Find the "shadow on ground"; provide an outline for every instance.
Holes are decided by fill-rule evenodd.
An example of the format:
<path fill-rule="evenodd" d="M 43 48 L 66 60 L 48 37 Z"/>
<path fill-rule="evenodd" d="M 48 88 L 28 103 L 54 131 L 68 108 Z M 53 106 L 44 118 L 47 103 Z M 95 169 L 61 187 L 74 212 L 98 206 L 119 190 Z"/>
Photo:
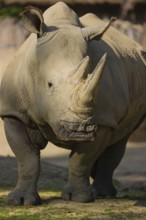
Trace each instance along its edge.
<path fill-rule="evenodd" d="M 146 153 L 146 149 L 145 145 L 140 145 L 136 144 L 136 147 L 132 145 L 133 147 L 129 146 L 126 150 L 126 153 L 120 165 L 116 170 L 114 176 L 114 180 L 115 178 L 121 187 L 122 184 L 123 188 L 136 188 L 141 189 L 146 188 Z M 47 155 L 41 158 L 41 174 L 39 180 L 39 185 L 38 183 L 39 190 L 50 190 L 48 189 L 55 190 L 62 190 L 64 186 L 67 182 L 68 176 L 68 156 L 64 154 L 60 155 L 55 155 L 50 157 Z M 15 187 L 18 176 L 17 171 L 17 163 L 15 157 L 9 156 L 0 156 L 0 189 L 7 188 Z"/>
<path fill-rule="evenodd" d="M 47 159 L 42 159 L 41 162 L 41 174 L 39 180 L 38 186 L 39 190 L 44 190 L 59 191 L 63 189 L 63 187 L 67 182 L 67 168 L 61 167 L 57 165 L 52 164 L 48 162 L 47 163 Z M 17 169 L 17 163 L 15 158 L 13 157 L 0 157 L 0 190 L 3 189 L 11 188 L 15 187 L 17 180 L 18 176 Z"/>

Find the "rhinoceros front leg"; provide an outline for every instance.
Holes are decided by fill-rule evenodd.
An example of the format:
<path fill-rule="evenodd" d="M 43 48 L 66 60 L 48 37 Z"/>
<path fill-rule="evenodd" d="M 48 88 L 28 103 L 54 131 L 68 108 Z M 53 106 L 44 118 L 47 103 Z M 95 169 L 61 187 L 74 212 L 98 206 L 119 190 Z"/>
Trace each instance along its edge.
<path fill-rule="evenodd" d="M 20 121 L 16 119 L 9 118 L 5 118 L 4 120 L 5 130 L 6 136 L 9 144 L 16 157 L 18 165 L 18 169 L 19 177 L 17 184 L 14 190 L 9 193 L 7 200 L 7 204 L 14 205 L 36 205 L 41 203 L 41 200 L 38 194 L 37 189 L 37 183 L 40 171 L 40 154 L 39 145 L 38 147 L 36 142 L 36 144 L 32 143 L 32 139 L 35 143 L 36 139 L 35 141 L 36 138 L 38 143 L 39 142 L 46 143 L 38 138 L 39 135 L 35 135 L 35 133 L 34 132 L 31 138 L 31 131 L 28 131 L 25 125 Z"/>
<path fill-rule="evenodd" d="M 94 180 L 93 185 L 97 192 L 97 197 L 115 197 L 117 193 L 117 191 L 113 184 L 113 174 L 115 169 L 116 169 L 124 155 L 126 146 L 129 136 L 124 138 L 120 141 L 110 146 L 103 152 L 99 158 L 95 163 L 92 169 L 91 174 Z"/>
<path fill-rule="evenodd" d="M 91 169 L 94 163 L 104 149 L 104 146 L 107 146 L 106 142 L 108 143 L 110 136 L 110 129 L 104 127 L 99 130 L 95 141 L 94 142 L 78 143 L 80 144 L 74 146 L 74 148 L 71 153 L 69 159 L 69 181 L 68 185 L 62 194 L 63 199 L 68 200 L 70 200 L 80 202 L 91 202 L 95 200 L 96 196 L 97 196 L 96 191 L 90 184 L 89 178 L 90 176 Z"/>

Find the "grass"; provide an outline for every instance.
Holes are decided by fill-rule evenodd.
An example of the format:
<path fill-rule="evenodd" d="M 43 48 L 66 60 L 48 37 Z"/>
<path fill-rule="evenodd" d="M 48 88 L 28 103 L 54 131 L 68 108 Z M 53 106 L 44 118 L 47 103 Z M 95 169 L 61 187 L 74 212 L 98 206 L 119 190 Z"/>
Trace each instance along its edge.
<path fill-rule="evenodd" d="M 49 163 L 48 160 L 42 160 L 42 170 L 40 178 L 38 185 L 40 195 L 43 201 L 42 206 L 14 207 L 5 205 L 5 200 L 9 191 L 15 186 L 17 178 L 17 171 L 16 160 L 11 157 L 1 157 L 0 160 L 1 173 L 0 186 L 0 220 L 54 220 L 146 220 L 146 192 L 143 186 L 135 185 L 135 188 L 127 188 L 123 189 L 121 185 L 118 181 L 114 181 L 114 183 L 119 190 L 118 194 L 117 199 L 99 199 L 92 203 L 83 203 L 71 202 L 63 201 L 60 195 L 67 182 L 67 169 Z"/>
<path fill-rule="evenodd" d="M 23 11 L 24 7 L 17 5 L 19 6 L 14 6 L 16 5 L 12 6 L 6 6 L 0 7 L 0 17 L 2 18 L 9 17 L 13 17 L 20 18 L 20 13 Z"/>
<path fill-rule="evenodd" d="M 117 199 L 100 199 L 93 203 L 88 203 L 84 204 L 80 203 L 63 201 L 60 196 L 60 191 L 52 192 L 54 191 L 41 191 L 40 194 L 43 200 L 43 204 L 41 206 L 33 207 L 32 206 L 26 207 L 16 207 L 6 206 L 5 203 L 6 196 L 8 192 L 7 190 L 5 191 L 0 190 L 0 220 L 10 219 L 11 220 L 21 220 L 25 219 L 30 220 L 62 220 L 62 219 L 67 220 L 126 220 L 136 220 L 140 219 L 142 220 L 146 220 L 146 200 L 144 200 L 144 196 L 146 199 L 146 193 L 139 190 L 132 190 L 125 194 L 120 192 Z"/>

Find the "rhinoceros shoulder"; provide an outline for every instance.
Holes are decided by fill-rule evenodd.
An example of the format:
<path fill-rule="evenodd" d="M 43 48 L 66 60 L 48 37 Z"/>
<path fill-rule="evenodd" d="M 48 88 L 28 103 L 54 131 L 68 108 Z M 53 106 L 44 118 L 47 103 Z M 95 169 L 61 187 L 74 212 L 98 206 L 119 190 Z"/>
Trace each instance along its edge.
<path fill-rule="evenodd" d="M 31 51 L 34 44 L 35 36 L 31 35 L 20 47 L 15 54 L 15 55 L 8 65 L 3 76 L 0 87 L 0 116 L 2 117 L 9 116 L 13 116 L 18 118 L 28 123 L 29 120 L 27 112 L 28 110 L 28 106 L 30 105 L 28 97 L 28 92 L 30 96 L 32 94 L 31 89 L 32 91 L 32 83 L 30 80 L 29 74 L 27 74 L 29 66 L 27 65 L 29 60 L 29 55 L 31 58 L 32 54 L 32 53 L 29 52 Z"/>

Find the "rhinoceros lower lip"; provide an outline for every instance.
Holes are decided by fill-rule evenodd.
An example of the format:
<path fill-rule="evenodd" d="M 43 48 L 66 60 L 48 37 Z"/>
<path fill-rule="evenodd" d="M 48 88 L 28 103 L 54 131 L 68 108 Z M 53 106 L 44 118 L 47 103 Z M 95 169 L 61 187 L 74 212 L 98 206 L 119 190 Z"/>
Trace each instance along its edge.
<path fill-rule="evenodd" d="M 59 138 L 63 141 L 94 141 L 95 139 L 95 133 L 91 132 L 90 133 L 76 132 L 67 132 L 63 130 L 61 130 L 59 134 Z"/>
<path fill-rule="evenodd" d="M 60 127 L 70 132 L 79 132 L 88 133 L 96 131 L 97 127 L 95 124 L 88 122 L 90 123 L 85 122 L 87 123 L 72 122 L 69 122 L 65 121 L 61 120 L 63 121 L 60 121 Z"/>
<path fill-rule="evenodd" d="M 96 129 L 97 131 L 97 126 L 94 124 L 84 124 L 74 123 L 63 121 L 62 121 L 61 125 L 60 125 L 58 134 L 60 139 L 64 141 L 92 141 L 95 139 Z"/>

